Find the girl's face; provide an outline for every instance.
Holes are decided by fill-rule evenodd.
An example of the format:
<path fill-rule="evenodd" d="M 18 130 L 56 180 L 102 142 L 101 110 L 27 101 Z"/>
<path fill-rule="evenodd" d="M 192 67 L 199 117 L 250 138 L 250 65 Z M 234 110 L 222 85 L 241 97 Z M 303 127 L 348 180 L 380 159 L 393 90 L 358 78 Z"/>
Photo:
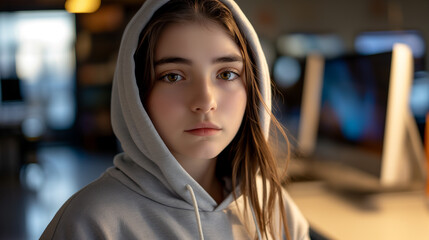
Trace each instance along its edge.
<path fill-rule="evenodd" d="M 148 97 L 147 110 L 158 132 L 171 152 L 179 162 L 213 159 L 231 142 L 240 127 L 244 114 L 247 98 L 244 83 L 245 78 L 242 58 L 239 48 L 220 26 L 213 23 L 176 23 L 167 26 L 160 35 L 155 52 L 155 82 L 153 88 Z"/>

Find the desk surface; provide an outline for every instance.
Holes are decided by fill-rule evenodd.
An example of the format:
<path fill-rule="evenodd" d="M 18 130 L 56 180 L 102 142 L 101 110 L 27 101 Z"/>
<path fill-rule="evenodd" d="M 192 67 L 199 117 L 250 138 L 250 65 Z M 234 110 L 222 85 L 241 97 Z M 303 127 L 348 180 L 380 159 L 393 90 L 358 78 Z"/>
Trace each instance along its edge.
<path fill-rule="evenodd" d="M 387 193 L 374 194 L 369 196 L 352 196 L 339 193 L 326 187 L 323 183 L 317 182 L 305 182 L 301 183 L 292 183 L 287 187 L 288 191 L 304 215 L 308 220 L 314 229 L 332 239 L 347 240 L 361 239 L 372 240 L 370 239 L 378 240 L 429 239 L 429 205 L 423 191 Z"/>

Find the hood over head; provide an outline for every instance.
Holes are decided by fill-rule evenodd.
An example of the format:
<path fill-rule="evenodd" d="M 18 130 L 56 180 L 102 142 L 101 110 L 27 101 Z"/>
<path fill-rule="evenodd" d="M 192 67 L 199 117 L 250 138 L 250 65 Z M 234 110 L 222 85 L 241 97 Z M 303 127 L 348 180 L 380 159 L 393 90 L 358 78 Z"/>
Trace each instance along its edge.
<path fill-rule="evenodd" d="M 139 43 L 139 37 L 141 32 L 154 13 L 169 0 L 146 0 L 140 9 L 131 20 L 125 30 L 121 42 L 113 83 L 111 107 L 111 115 L 113 130 L 119 140 L 124 152 L 116 156 L 114 160 L 115 166 L 126 175 L 126 179 L 115 172 L 118 179 L 134 190 L 147 197 L 162 204 L 178 208 L 193 209 L 192 199 L 185 185 L 190 185 L 194 191 L 200 209 L 204 211 L 211 211 L 225 207 L 233 200 L 231 195 L 219 207 L 213 198 L 185 171 L 169 150 L 157 132 L 146 111 L 140 99 L 138 87 L 136 81 L 134 55 Z M 257 76 L 260 80 L 260 89 L 266 105 L 271 108 L 271 100 L 270 77 L 266 60 L 256 33 L 250 23 L 234 1 L 230 0 L 221 0 L 232 12 L 238 26 L 255 54 L 254 59 L 259 71 Z M 268 138 L 270 116 L 261 105 L 260 121 L 265 137 Z"/>

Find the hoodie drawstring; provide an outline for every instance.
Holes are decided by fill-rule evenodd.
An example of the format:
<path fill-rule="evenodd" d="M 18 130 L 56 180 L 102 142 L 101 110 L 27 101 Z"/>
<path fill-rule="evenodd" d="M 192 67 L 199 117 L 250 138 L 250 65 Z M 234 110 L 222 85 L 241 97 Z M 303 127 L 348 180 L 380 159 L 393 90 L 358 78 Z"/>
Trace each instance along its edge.
<path fill-rule="evenodd" d="M 199 213 L 198 207 L 198 203 L 197 203 L 195 195 L 192 188 L 188 183 L 186 186 L 186 187 L 190 193 L 190 194 L 192 198 L 194 208 L 196 219 L 198 226 L 199 233 L 200 237 L 201 240 L 204 240 L 204 234 L 203 236 L 202 226 Z"/>

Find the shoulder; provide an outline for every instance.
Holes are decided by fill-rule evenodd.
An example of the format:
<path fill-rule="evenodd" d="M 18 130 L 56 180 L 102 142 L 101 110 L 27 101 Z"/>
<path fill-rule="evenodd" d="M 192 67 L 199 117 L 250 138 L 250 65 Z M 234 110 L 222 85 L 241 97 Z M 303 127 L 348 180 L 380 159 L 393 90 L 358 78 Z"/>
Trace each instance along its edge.
<path fill-rule="evenodd" d="M 282 191 L 282 197 L 287 216 L 289 231 L 291 235 L 292 239 L 296 239 L 303 240 L 309 239 L 309 224 L 290 195 L 289 195 L 287 191 L 283 186 Z M 263 181 L 262 177 L 258 176 L 257 181 L 257 185 L 258 189 L 262 189 Z M 260 197 L 263 196 L 259 192 Z M 266 184 L 270 187 L 267 181 Z"/>
<path fill-rule="evenodd" d="M 116 179 L 112 177 L 107 173 L 105 173 L 98 179 L 83 188 L 75 194 L 65 203 L 66 211 L 67 212 L 73 213 L 76 208 L 82 213 L 91 214 L 102 214 L 107 207 L 111 207 L 116 206 L 124 200 L 130 201 L 130 199 L 135 198 L 138 194 L 127 187 L 122 183 Z"/>
<path fill-rule="evenodd" d="M 286 189 L 283 188 L 283 198 L 285 206 L 285 209 L 287 213 L 287 217 L 289 229 L 292 239 L 301 239 L 299 240 L 309 239 L 309 225 L 307 221 L 293 200 L 288 193 Z"/>
<path fill-rule="evenodd" d="M 56 214 L 43 233 L 40 239 L 103 239 L 111 226 L 118 226 L 118 219 L 116 213 L 121 212 L 133 202 L 130 199 L 136 198 L 137 193 L 129 189 L 116 179 L 105 173 L 105 174 L 76 193 L 69 199 L 64 204 Z"/>

